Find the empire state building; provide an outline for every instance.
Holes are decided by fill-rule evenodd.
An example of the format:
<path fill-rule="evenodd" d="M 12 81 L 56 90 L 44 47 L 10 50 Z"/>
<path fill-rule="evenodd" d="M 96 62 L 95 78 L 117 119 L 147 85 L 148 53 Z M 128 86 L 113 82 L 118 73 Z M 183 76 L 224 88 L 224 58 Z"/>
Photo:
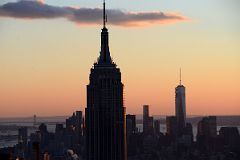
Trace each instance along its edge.
<path fill-rule="evenodd" d="M 85 109 L 86 125 L 86 138 L 87 160 L 127 160 L 126 145 L 126 131 L 125 108 L 123 105 L 123 85 L 121 81 L 121 74 L 120 70 L 112 60 L 110 54 L 108 42 L 108 30 L 106 26 L 105 1 L 103 4 L 103 27 L 101 33 L 101 48 L 100 55 L 97 61 L 91 69 L 90 77 L 89 78 L 90 82 L 87 86 L 87 108 Z"/>

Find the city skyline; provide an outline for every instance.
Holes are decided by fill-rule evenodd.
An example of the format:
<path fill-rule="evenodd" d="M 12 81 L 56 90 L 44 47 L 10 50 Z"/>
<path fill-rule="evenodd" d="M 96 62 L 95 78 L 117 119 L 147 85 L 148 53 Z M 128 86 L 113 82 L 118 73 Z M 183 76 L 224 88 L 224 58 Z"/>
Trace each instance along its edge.
<path fill-rule="evenodd" d="M 173 24 L 163 25 L 157 21 L 152 26 L 119 26 L 112 23 L 110 30 L 110 49 L 114 59 L 121 69 L 123 77 L 125 106 L 128 113 L 141 113 L 141 105 L 149 104 L 153 114 L 170 115 L 175 114 L 174 89 L 179 80 L 178 71 L 181 66 L 183 73 L 183 83 L 186 88 L 186 106 L 188 115 L 236 115 L 240 114 L 238 95 L 240 94 L 240 78 L 238 61 L 239 57 L 239 31 L 237 27 L 239 23 L 227 18 L 234 13 L 240 13 L 233 7 L 231 14 L 223 5 L 215 6 L 209 1 L 211 9 L 217 9 L 219 14 L 225 10 L 226 21 L 230 23 L 220 27 L 219 19 L 207 25 L 211 19 L 220 15 L 210 15 L 205 18 L 186 11 L 183 6 L 179 6 L 180 15 L 187 18 L 187 21 L 180 21 Z M 1 70 L 0 97 L 1 117 L 18 116 L 29 116 L 34 114 L 42 116 L 57 115 L 69 115 L 74 110 L 83 110 L 86 106 L 86 91 L 85 87 L 88 83 L 89 70 L 99 53 L 99 39 L 98 35 L 100 23 L 82 26 L 63 19 L 32 19 L 5 17 L 1 12 L 1 6 L 12 1 L 2 1 L 0 5 L 0 17 L 1 21 L 0 30 L 4 37 L 0 39 L 0 72 Z M 130 11 L 146 11 L 163 10 L 165 14 L 176 9 L 175 5 L 170 5 L 163 1 L 164 6 L 154 7 L 154 2 L 142 1 L 142 5 L 150 3 L 150 7 L 137 6 L 140 8 L 128 7 L 125 0 L 119 8 L 126 8 Z M 73 6 L 81 4 L 91 8 L 98 7 L 100 2 L 94 1 L 95 5 L 85 2 L 72 0 Z M 69 4 L 59 3 L 55 1 L 46 0 L 40 3 L 45 4 L 63 6 L 72 6 Z M 111 8 L 116 8 L 116 1 L 107 4 Z M 42 24 L 46 25 L 44 30 Z M 173 3 L 177 5 L 178 1 Z"/>

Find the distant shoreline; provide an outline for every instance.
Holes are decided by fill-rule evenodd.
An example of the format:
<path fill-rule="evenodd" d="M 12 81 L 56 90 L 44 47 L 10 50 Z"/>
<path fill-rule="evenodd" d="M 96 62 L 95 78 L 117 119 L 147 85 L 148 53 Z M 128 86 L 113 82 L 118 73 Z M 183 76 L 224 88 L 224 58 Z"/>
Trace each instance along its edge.
<path fill-rule="evenodd" d="M 207 115 L 187 115 L 187 118 L 200 117 L 210 116 L 225 117 L 237 117 L 239 116 L 240 118 L 240 114 L 234 115 L 216 115 L 208 114 L 210 115 L 205 114 Z M 33 119 L 33 116 L 29 116 L 11 117 L 12 116 L 8 117 L 1 117 L 0 115 L 0 120 L 5 119 Z M 37 118 L 62 118 L 68 117 L 71 115 L 55 115 L 51 116 L 37 116 Z M 171 114 L 167 115 L 153 115 L 153 117 L 159 117 L 174 116 L 174 114 Z M 137 120 L 138 118 L 139 117 L 144 116 L 141 114 L 136 114 Z"/>
<path fill-rule="evenodd" d="M 239 126 L 240 124 L 240 115 L 217 115 L 217 124 L 223 126 Z M 68 116 L 44 116 L 42 117 L 36 117 L 37 123 L 64 123 Z M 6 123 L 10 123 L 9 124 L 21 122 L 26 123 L 33 123 L 33 117 L 11 117 L 7 118 L 0 118 L 0 124 Z M 205 115 L 204 116 L 198 115 L 191 115 L 187 116 L 187 122 L 191 123 L 193 125 L 197 125 L 197 124 Z M 154 119 L 156 120 L 160 120 L 161 125 L 166 123 L 166 116 L 170 116 L 168 115 L 153 115 Z M 136 118 L 137 124 L 141 124 L 142 122 L 142 115 L 136 115 Z"/>

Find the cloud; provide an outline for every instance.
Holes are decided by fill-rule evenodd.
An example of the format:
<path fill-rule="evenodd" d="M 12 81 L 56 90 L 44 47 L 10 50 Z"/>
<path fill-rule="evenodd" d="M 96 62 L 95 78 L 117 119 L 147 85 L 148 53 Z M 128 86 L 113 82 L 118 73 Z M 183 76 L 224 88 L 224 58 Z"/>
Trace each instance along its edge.
<path fill-rule="evenodd" d="M 46 1 L 44 0 L 37 0 L 38 2 L 43 3 Z"/>
<path fill-rule="evenodd" d="M 22 0 L 17 2 L 7 3 L 1 6 L 0 7 L 0 17 L 7 17 L 27 19 L 45 19 L 64 18 L 71 21 L 81 25 L 91 25 L 100 24 L 102 21 L 102 9 L 98 8 L 85 8 L 63 7 L 53 6 L 45 4 L 43 0 L 32 1 Z M 152 25 L 171 24 L 188 21 L 190 19 L 178 13 L 164 13 L 159 11 L 155 12 L 126 12 L 116 9 L 110 9 L 106 11 L 108 19 L 108 23 L 112 25 L 121 26 L 145 26 Z"/>

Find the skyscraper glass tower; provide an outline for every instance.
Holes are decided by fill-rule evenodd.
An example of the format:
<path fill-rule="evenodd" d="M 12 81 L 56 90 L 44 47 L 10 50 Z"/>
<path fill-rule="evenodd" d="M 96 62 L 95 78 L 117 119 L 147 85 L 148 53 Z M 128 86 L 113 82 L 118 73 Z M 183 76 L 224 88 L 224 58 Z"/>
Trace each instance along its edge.
<path fill-rule="evenodd" d="M 182 134 L 183 131 L 186 125 L 186 110 L 185 93 L 185 87 L 182 85 L 181 80 L 181 69 L 180 71 L 180 81 L 179 85 L 175 88 L 175 111 L 177 122 L 178 134 Z"/>
<path fill-rule="evenodd" d="M 91 70 L 90 76 L 89 78 L 90 82 L 87 86 L 87 107 L 85 111 L 86 121 L 86 138 L 87 160 L 127 160 L 126 145 L 126 130 L 125 109 L 123 105 L 123 85 L 121 81 L 121 74 L 120 70 L 112 60 L 110 54 L 108 42 L 108 30 L 106 26 L 105 1 L 103 4 L 103 26 L 101 34 L 101 48 L 100 55 L 97 62 L 96 62 Z"/>

